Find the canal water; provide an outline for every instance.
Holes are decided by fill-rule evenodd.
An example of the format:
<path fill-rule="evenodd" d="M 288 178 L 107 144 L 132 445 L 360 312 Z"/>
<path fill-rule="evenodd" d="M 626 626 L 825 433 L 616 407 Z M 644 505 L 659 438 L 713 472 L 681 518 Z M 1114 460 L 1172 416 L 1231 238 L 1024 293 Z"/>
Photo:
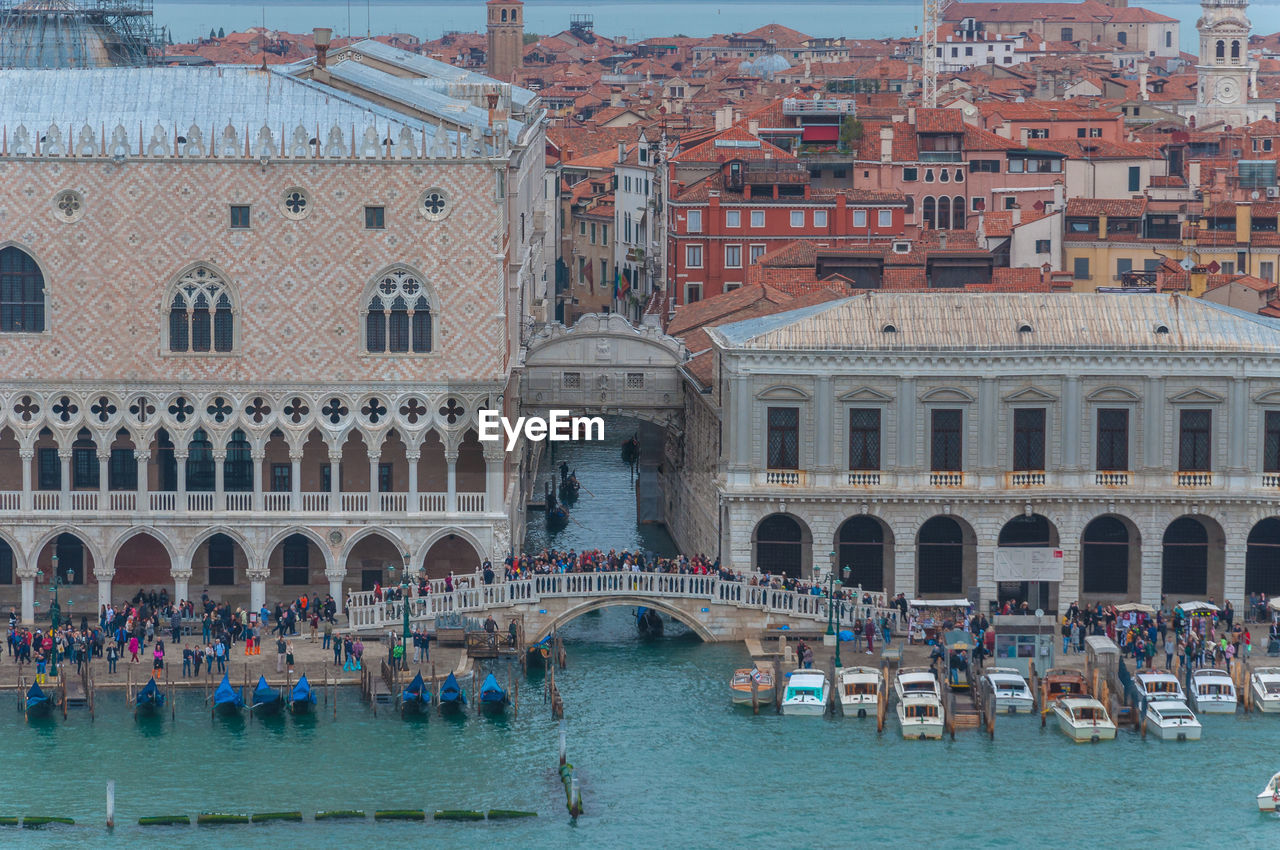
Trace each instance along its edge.
<path fill-rule="evenodd" d="M 95 723 L 83 714 L 29 726 L 10 691 L 0 695 L 0 740 L 4 740 L 0 813 L 74 816 L 81 825 L 36 831 L 0 827 L 0 847 L 94 846 L 192 848 L 210 845 L 348 847 L 475 845 L 534 848 L 795 846 L 837 848 L 900 845 L 961 848 L 1123 843 L 1178 848 L 1280 846 L 1280 819 L 1257 814 L 1254 796 L 1279 765 L 1280 716 L 1205 717 L 1204 741 L 1166 744 L 1124 731 L 1115 742 L 1079 746 L 1029 716 L 999 717 L 994 742 L 974 731 L 958 731 L 956 741 L 903 742 L 892 719 L 882 736 L 868 720 L 756 716 L 730 705 L 725 684 L 731 670 L 749 660 L 740 645 L 707 645 L 676 625 L 661 640 L 638 641 L 629 608 L 585 615 L 563 631 L 570 667 L 556 676 L 566 704 L 567 751 L 581 778 L 586 815 L 570 823 L 557 773 L 557 726 L 542 701 L 540 676 L 522 680 L 519 719 L 468 716 L 407 723 L 392 711 L 371 712 L 350 689 L 308 721 L 212 721 L 199 691 L 178 694 L 175 719 L 136 722 L 117 693 L 100 695 Z M 537 811 L 537 819 L 497 823 L 313 823 L 216 827 L 138 827 L 138 816 L 209 811 L 257 812 L 342 808 L 507 808 Z M 555 545 L 662 548 L 652 529 L 636 529 L 628 482 L 616 483 L 609 445 L 572 449 L 571 462 L 597 498 L 583 497 L 574 512 L 593 533 L 566 529 Z M 105 784 L 116 780 L 117 828 L 103 831 Z M 531 549 L 546 530 L 533 525 Z"/>

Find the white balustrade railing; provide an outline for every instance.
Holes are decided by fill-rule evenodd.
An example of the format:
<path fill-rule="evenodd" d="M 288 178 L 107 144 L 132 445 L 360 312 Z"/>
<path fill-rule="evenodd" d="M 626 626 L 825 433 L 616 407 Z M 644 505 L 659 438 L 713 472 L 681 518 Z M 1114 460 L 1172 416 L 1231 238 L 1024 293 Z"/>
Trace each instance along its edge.
<path fill-rule="evenodd" d="M 480 574 L 455 579 L 455 588 L 446 591 L 445 580 L 431 580 L 429 593 L 420 596 L 417 585 L 410 588 L 410 618 L 415 621 L 434 620 L 438 615 L 457 613 L 477 614 L 496 608 L 535 603 L 549 598 L 629 596 L 698 599 L 721 604 L 816 621 L 827 620 L 829 609 L 827 596 L 774 588 L 743 581 L 722 580 L 718 576 L 643 572 L 543 573 L 526 578 L 484 584 Z M 372 591 L 351 592 L 347 599 L 349 622 L 355 629 L 391 627 L 402 622 L 403 610 L 400 599 L 379 600 Z M 885 593 L 867 593 L 858 588 L 849 588 L 852 599 L 843 601 L 839 612 L 843 621 L 885 616 L 897 627 L 897 610 L 889 607 Z M 871 603 L 862 601 L 869 596 Z"/>
<path fill-rule="evenodd" d="M 291 493 L 283 492 L 268 492 L 263 494 L 263 503 L 265 512 L 287 512 L 291 510 Z M 305 496 L 310 494 L 302 494 Z"/>
<path fill-rule="evenodd" d="M 400 492 L 386 492 L 379 494 L 379 507 L 381 512 L 386 513 L 404 513 L 407 509 L 407 504 L 408 494 Z"/>
<path fill-rule="evenodd" d="M 458 511 L 466 513 L 483 512 L 486 510 L 486 493 L 468 493 L 460 492 L 456 494 L 457 498 Z"/>
<path fill-rule="evenodd" d="M 1198 488 L 1211 486 L 1213 482 L 1213 477 L 1211 472 L 1200 471 L 1198 472 L 1180 472 L 1176 473 L 1175 483 L 1178 488 Z"/>
<path fill-rule="evenodd" d="M 1097 471 L 1095 474 L 1095 486 L 1118 487 L 1129 487 L 1132 475 L 1127 471 Z"/>
<path fill-rule="evenodd" d="M 330 511 L 331 493 L 322 491 L 320 492 L 300 492 L 302 512 L 317 512 L 326 513 Z"/>
<path fill-rule="evenodd" d="M 4 511 L 8 512 L 15 511 L 19 511 L 21 507 L 21 499 L 22 495 L 21 491 L 0 491 L 0 511 Z"/>
<path fill-rule="evenodd" d="M 136 510 L 137 506 L 137 493 L 133 491 L 109 492 L 109 499 L 108 510 L 115 512 L 132 512 Z"/>
<path fill-rule="evenodd" d="M 176 510 L 177 497 L 177 493 L 172 491 L 149 492 L 149 507 L 152 512 L 171 512 Z"/>
<path fill-rule="evenodd" d="M 186 492 L 188 512 L 212 512 L 214 508 L 216 494 L 212 492 Z"/>
<path fill-rule="evenodd" d="M 60 492 L 54 491 L 36 491 L 32 493 L 32 499 L 33 509 L 37 511 L 57 511 L 61 509 L 61 505 Z"/>
<path fill-rule="evenodd" d="M 92 512 L 97 511 L 99 491 L 73 491 L 69 494 L 70 498 L 70 506 L 72 511 L 87 511 Z"/>
<path fill-rule="evenodd" d="M 426 513 L 441 513 L 445 512 L 447 503 L 447 493 L 419 493 L 419 511 Z"/>
<path fill-rule="evenodd" d="M 224 494 L 225 498 L 225 510 L 235 512 L 251 512 L 253 505 L 253 492 L 228 492 Z"/>
<path fill-rule="evenodd" d="M 340 493 L 340 503 L 342 512 L 357 512 L 362 513 L 367 512 L 369 493 L 352 492 L 347 493 Z"/>

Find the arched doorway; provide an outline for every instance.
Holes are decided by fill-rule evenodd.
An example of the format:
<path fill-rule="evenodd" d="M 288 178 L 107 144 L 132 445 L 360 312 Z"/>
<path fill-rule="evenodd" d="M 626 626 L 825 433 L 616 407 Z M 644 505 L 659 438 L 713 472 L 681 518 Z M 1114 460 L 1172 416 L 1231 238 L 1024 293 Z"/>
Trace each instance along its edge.
<path fill-rule="evenodd" d="M 1058 550 L 1060 544 L 1057 529 L 1045 516 L 1037 514 L 1025 514 L 1011 519 L 1001 528 L 996 545 L 1000 548 L 1029 548 Z M 1058 581 L 1033 580 L 1015 575 L 1002 580 L 998 572 L 997 577 L 997 601 L 1001 603 L 1009 599 L 1017 606 L 1025 602 L 1029 610 L 1056 611 L 1058 606 Z M 1060 557 L 1054 562 L 1061 565 Z"/>
<path fill-rule="evenodd" d="M 967 587 L 976 586 L 976 539 L 971 528 L 951 516 L 935 516 L 921 526 L 917 539 L 917 593 L 923 597 L 964 597 Z"/>
<path fill-rule="evenodd" d="M 1141 541 L 1137 529 L 1127 518 L 1111 515 L 1094 518 L 1085 528 L 1082 535 L 1080 578 L 1080 599 L 1085 605 L 1099 601 L 1121 602 L 1137 598 L 1141 585 Z"/>
<path fill-rule="evenodd" d="M 207 592 L 212 600 L 224 600 L 228 594 L 235 593 L 233 588 L 246 586 L 248 582 L 247 574 L 248 558 L 238 543 L 228 534 L 219 532 L 212 535 L 197 548 L 192 558 L 192 579 L 201 592 L 194 595 L 198 598 Z"/>
<path fill-rule="evenodd" d="M 1245 594 L 1262 593 L 1270 597 L 1280 594 L 1280 518 L 1267 518 L 1256 524 L 1250 532 L 1247 542 L 1245 580 Z"/>
<path fill-rule="evenodd" d="M 774 514 L 763 519 L 757 526 L 753 535 L 754 567 L 757 572 L 786 575 L 795 578 L 812 576 L 811 559 L 812 540 L 808 527 L 789 514 Z"/>
<path fill-rule="evenodd" d="M 347 555 L 345 567 L 347 578 L 357 583 L 360 590 L 372 590 L 376 584 L 383 586 L 399 583 L 403 577 L 400 570 L 405 561 L 403 553 L 399 551 L 397 545 L 381 534 L 372 533 L 358 540 Z M 393 573 L 387 567 L 394 567 L 397 572 Z"/>
<path fill-rule="evenodd" d="M 867 516 L 856 516 L 848 519 L 841 525 L 836 535 L 837 565 L 840 569 L 849 568 L 848 575 L 844 577 L 844 585 L 849 586 L 858 586 L 865 590 L 893 593 L 893 565 L 894 561 L 892 532 L 878 518 Z"/>
<path fill-rule="evenodd" d="M 322 597 L 328 590 L 328 582 L 325 572 L 325 558 L 315 541 L 305 534 L 295 532 L 281 539 L 269 554 L 267 563 L 268 571 L 267 599 L 269 606 L 273 599 L 287 603 L 305 594 L 310 597 L 318 594 Z"/>
<path fill-rule="evenodd" d="M 432 545 L 425 555 L 422 567 L 429 578 L 444 578 L 450 574 L 467 575 L 474 573 L 481 565 L 481 556 L 469 541 L 460 535 L 454 534 L 446 534 Z"/>
<path fill-rule="evenodd" d="M 0 537 L 0 585 L 11 585 L 14 581 L 16 573 L 16 561 L 15 554 L 7 541 Z"/>
<path fill-rule="evenodd" d="M 58 590 L 58 599 L 63 617 L 70 617 L 72 611 L 97 614 L 97 591 L 86 593 L 82 588 L 78 593 L 75 588 L 88 584 L 96 584 L 94 556 L 88 544 L 72 533 L 66 532 L 57 535 L 43 546 L 37 560 L 37 567 L 41 574 L 37 577 L 36 600 L 38 611 L 47 612 L 52 597 L 54 573 L 69 587 Z"/>
<path fill-rule="evenodd" d="M 1183 516 L 1173 521 L 1165 531 L 1162 543 L 1161 595 L 1171 604 L 1205 598 L 1218 602 L 1222 601 L 1223 583 L 1224 537 L 1216 522 L 1200 516 Z"/>
<path fill-rule="evenodd" d="M 160 593 L 163 589 L 166 599 L 172 591 L 171 559 L 164 544 L 149 532 L 139 532 L 130 537 L 117 550 L 114 561 L 113 591 L 118 599 L 132 599 L 139 594 Z"/>

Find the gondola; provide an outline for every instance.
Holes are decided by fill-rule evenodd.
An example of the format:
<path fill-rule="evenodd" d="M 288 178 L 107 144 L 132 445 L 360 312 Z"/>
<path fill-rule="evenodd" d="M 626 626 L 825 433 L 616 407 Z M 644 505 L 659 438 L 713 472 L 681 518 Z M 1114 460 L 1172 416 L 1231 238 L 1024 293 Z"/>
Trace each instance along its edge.
<path fill-rule="evenodd" d="M 213 702 L 213 708 L 216 713 L 223 715 L 239 715 L 245 704 L 243 688 L 238 691 L 231 686 L 228 677 L 226 673 L 214 693 Z"/>
<path fill-rule="evenodd" d="M 637 627 L 641 637 L 662 637 L 664 626 L 661 617 L 653 608 L 638 607 L 637 612 Z"/>
<path fill-rule="evenodd" d="M 571 475 L 562 481 L 559 486 L 560 500 L 563 502 L 569 502 L 576 501 L 579 495 L 580 488 L 580 484 L 575 475 Z"/>
<path fill-rule="evenodd" d="M 251 710 L 260 716 L 279 714 L 283 706 L 282 694 L 280 689 L 270 687 L 265 679 L 261 674 L 252 694 Z"/>
<path fill-rule="evenodd" d="M 501 687 L 493 674 L 488 674 L 480 688 L 480 700 L 482 710 L 494 713 L 504 712 L 509 701 L 507 692 Z"/>
<path fill-rule="evenodd" d="M 289 699 L 289 706 L 292 713 L 298 715 L 312 713 L 316 705 L 316 697 L 305 674 L 303 674 L 292 690 Z"/>
<path fill-rule="evenodd" d="M 554 530 L 562 529 L 567 525 L 569 518 L 569 514 L 563 505 L 556 505 L 555 507 L 549 508 L 546 514 L 546 522 L 548 527 Z"/>
<path fill-rule="evenodd" d="M 534 669 L 535 664 L 539 670 L 545 663 L 546 659 L 550 656 L 552 644 L 552 640 L 550 634 L 537 643 L 531 644 L 527 647 L 528 661 L 530 665 L 530 669 Z"/>
<path fill-rule="evenodd" d="M 453 673 L 450 673 L 439 690 L 439 704 L 442 712 L 458 711 L 467 704 L 465 691 L 461 689 Z"/>
<path fill-rule="evenodd" d="M 155 715 L 165 706 L 166 696 L 160 689 L 154 677 L 151 677 L 145 686 L 134 695 L 135 716 L 142 715 Z"/>
<path fill-rule="evenodd" d="M 638 459 L 639 451 L 638 441 L 636 437 L 632 436 L 623 442 L 621 449 L 622 458 L 624 462 L 630 465 L 635 464 Z"/>
<path fill-rule="evenodd" d="M 419 672 L 401 694 L 400 708 L 402 716 L 416 716 L 425 714 L 430 706 L 431 694 Z"/>
<path fill-rule="evenodd" d="M 53 700 L 42 690 L 38 684 L 33 683 L 27 691 L 26 696 L 26 719 L 48 717 L 51 713 L 53 706 Z"/>

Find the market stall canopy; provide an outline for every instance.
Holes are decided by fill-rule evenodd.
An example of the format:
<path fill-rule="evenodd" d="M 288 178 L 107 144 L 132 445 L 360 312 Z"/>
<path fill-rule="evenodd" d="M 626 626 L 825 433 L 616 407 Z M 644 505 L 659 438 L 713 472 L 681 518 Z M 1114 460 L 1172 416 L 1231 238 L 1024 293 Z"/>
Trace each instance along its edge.
<path fill-rule="evenodd" d="M 913 607 L 961 608 L 968 608 L 972 603 L 968 598 L 963 599 L 933 600 L 914 599 L 909 601 L 909 605 Z"/>
<path fill-rule="evenodd" d="M 1280 597 L 1274 597 L 1268 601 L 1268 607 L 1272 610 L 1280 611 Z"/>
<path fill-rule="evenodd" d="M 1218 612 L 1220 610 L 1218 606 L 1204 601 L 1194 601 L 1192 602 L 1183 603 L 1178 606 L 1187 614 L 1206 613 Z"/>
<path fill-rule="evenodd" d="M 1139 612 L 1153 615 L 1157 612 L 1153 607 L 1145 604 L 1137 603 L 1126 603 L 1116 606 L 1116 610 L 1121 613 L 1134 612 Z"/>

